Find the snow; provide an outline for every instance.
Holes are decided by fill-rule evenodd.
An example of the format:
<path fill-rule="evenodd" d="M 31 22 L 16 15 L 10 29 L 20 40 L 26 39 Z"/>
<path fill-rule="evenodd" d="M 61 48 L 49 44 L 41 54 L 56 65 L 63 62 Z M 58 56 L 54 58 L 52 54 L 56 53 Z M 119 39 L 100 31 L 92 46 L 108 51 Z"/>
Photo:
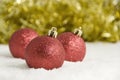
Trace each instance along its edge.
<path fill-rule="evenodd" d="M 26 64 L 25 60 L 16 58 L 13 58 L 9 51 L 8 45 L 0 45 L 0 80 L 119 80 L 120 78 L 120 42 L 116 43 L 107 43 L 97 42 L 95 43 L 86 43 L 87 49 L 86 55 L 83 61 L 84 62 L 69 62 L 65 61 L 62 67 L 57 69 L 49 70 L 49 71 L 44 69 L 40 69 L 28 68 L 28 66 Z"/>

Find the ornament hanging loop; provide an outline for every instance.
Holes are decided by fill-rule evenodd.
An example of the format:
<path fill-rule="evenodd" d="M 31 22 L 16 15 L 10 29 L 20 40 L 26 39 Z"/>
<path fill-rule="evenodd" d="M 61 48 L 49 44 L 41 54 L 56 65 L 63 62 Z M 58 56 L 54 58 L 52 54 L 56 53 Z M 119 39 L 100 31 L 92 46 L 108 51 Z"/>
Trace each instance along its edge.
<path fill-rule="evenodd" d="M 56 27 L 52 27 L 48 32 L 48 36 L 56 38 L 58 33 L 57 32 L 57 28 Z"/>
<path fill-rule="evenodd" d="M 79 28 L 75 28 L 74 30 L 74 34 L 78 36 L 81 36 L 83 32 L 82 31 L 80 26 Z"/>

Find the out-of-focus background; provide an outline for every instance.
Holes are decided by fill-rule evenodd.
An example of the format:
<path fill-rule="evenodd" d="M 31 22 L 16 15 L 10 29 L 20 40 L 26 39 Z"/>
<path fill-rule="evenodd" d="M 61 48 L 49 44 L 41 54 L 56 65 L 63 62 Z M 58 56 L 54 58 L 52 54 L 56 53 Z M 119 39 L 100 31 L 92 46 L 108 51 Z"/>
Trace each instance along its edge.
<path fill-rule="evenodd" d="M 99 41 L 116 42 L 120 40 L 120 0 L 0 0 L 0 44 L 8 43 L 9 39 L 13 32 L 21 28 L 29 27 L 35 30 L 41 35 L 43 35 L 47 33 L 48 29 L 49 29 L 53 26 L 57 27 L 59 33 L 67 31 L 73 31 L 73 29 L 81 26 L 83 31 L 83 33 L 82 37 L 83 37 L 85 41 Z"/>
<path fill-rule="evenodd" d="M 49 79 L 56 80 L 109 80 L 120 80 L 120 0 L 0 0 L 0 80 L 51 80 Z M 82 36 L 86 42 L 86 54 L 84 60 L 81 62 L 71 62 L 65 61 L 62 67 L 48 71 L 42 68 L 39 69 L 29 68 L 28 67 L 25 60 L 21 59 L 15 58 L 12 56 L 8 45 L 3 44 L 7 44 L 11 36 L 16 30 L 27 27 L 33 29 L 39 33 L 39 35 L 46 35 L 49 29 L 54 26 L 58 28 L 59 35 L 61 32 L 72 31 L 74 30 L 74 28 L 82 27 L 83 34 Z M 103 43 L 105 42 L 111 42 L 109 43 Z M 93 43 L 88 43 L 91 42 Z"/>

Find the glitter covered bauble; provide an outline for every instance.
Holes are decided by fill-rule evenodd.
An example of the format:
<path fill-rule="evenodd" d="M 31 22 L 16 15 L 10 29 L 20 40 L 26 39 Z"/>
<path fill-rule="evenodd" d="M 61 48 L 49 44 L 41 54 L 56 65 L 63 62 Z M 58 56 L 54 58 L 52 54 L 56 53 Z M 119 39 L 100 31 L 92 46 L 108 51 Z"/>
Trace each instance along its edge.
<path fill-rule="evenodd" d="M 25 58 L 27 63 L 30 68 L 43 68 L 48 70 L 51 69 L 61 67 L 64 61 L 65 57 L 65 51 L 63 47 L 63 46 L 59 40 L 55 38 L 57 33 L 56 30 L 57 29 L 53 27 L 49 32 L 48 37 L 47 35 L 45 36 L 38 37 L 32 40 L 29 44 L 26 49 Z"/>
<path fill-rule="evenodd" d="M 62 33 L 59 35 L 57 36 L 59 37 L 57 37 L 60 42 L 62 43 L 66 53 L 65 56 L 65 60 L 74 62 L 78 61 L 82 61 L 85 55 L 86 51 L 86 46 L 84 40 L 80 37 L 81 35 L 81 30 L 77 29 L 76 29 L 74 33 L 70 32 L 66 32 Z"/>
<path fill-rule="evenodd" d="M 23 28 L 25 29 L 21 29 L 13 33 L 13 34 L 10 39 L 9 44 L 10 51 L 13 56 L 17 58 L 21 58 L 24 59 L 24 55 L 26 46 L 28 45 L 31 40 L 38 36 L 38 34 L 33 30 L 29 28 Z"/>

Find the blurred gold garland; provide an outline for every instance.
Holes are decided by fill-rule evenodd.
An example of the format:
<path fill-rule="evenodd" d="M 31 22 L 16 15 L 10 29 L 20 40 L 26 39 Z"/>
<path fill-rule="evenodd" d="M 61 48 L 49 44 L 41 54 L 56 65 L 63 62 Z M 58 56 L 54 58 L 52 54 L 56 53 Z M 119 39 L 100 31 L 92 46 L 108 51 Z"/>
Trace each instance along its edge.
<path fill-rule="evenodd" d="M 41 35 L 46 34 L 48 30 L 49 29 L 53 26 L 57 27 L 59 33 L 67 31 L 73 31 L 73 29 L 77 27 L 82 26 L 83 33 L 82 37 L 83 37 L 85 41 L 99 41 L 116 42 L 120 40 L 120 0 L 0 0 L 0 43 L 8 43 L 9 39 L 13 32 L 21 28 L 27 27 L 31 28 L 35 30 Z"/>

